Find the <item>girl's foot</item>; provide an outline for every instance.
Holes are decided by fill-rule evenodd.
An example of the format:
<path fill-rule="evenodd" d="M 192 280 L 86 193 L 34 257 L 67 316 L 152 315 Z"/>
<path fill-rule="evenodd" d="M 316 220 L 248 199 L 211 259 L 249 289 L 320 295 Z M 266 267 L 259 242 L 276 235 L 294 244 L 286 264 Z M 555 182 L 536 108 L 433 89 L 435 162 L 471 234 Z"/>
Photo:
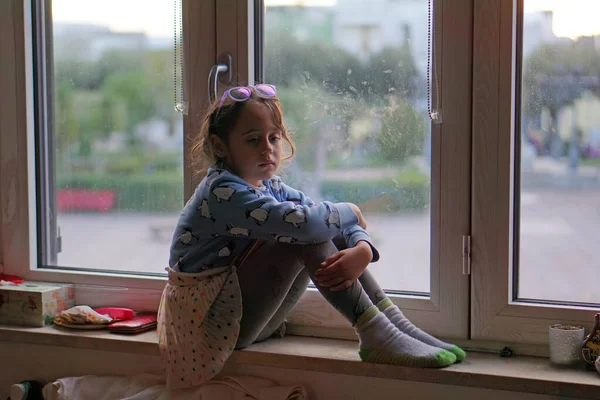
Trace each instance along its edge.
<path fill-rule="evenodd" d="M 408 320 L 397 306 L 393 304 L 388 297 L 377 304 L 378 309 L 384 313 L 389 320 L 397 329 L 411 337 L 431 346 L 437 347 L 453 353 L 455 355 L 458 362 L 463 361 L 466 357 L 466 353 L 462 349 L 455 345 L 444 342 L 428 334 L 415 326 Z"/>
<path fill-rule="evenodd" d="M 355 325 L 360 341 L 359 355 L 363 361 L 413 367 L 443 367 L 453 364 L 456 360 L 456 356 L 450 352 L 421 342 L 399 331 L 375 305 L 363 313 Z"/>

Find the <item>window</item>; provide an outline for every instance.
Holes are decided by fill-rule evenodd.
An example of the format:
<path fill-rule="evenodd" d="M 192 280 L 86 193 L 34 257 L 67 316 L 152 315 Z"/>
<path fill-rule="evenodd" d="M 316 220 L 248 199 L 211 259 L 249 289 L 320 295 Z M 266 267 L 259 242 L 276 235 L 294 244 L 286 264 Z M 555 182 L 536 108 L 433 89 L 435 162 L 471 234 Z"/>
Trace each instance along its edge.
<path fill-rule="evenodd" d="M 234 83 L 265 81 L 278 85 L 289 127 L 297 133 L 298 157 L 286 172 L 286 180 L 315 197 L 356 202 L 365 211 L 374 239 L 384 257 L 371 268 L 393 298 L 413 321 L 435 335 L 503 343 L 546 344 L 548 324 L 562 322 L 590 325 L 600 300 L 593 284 L 598 262 L 595 246 L 600 198 L 600 112 L 600 32 L 594 19 L 599 10 L 595 0 L 520 0 L 516 2 L 457 0 L 451 3 L 425 0 L 363 2 L 352 0 L 257 0 L 181 1 L 183 19 L 184 89 L 190 112 L 183 117 L 173 111 L 172 25 L 179 1 L 119 1 L 120 19 L 94 3 L 62 0 L 0 1 L 0 161 L 0 271 L 34 279 L 76 283 L 78 301 L 92 305 L 110 302 L 140 309 L 156 308 L 164 283 L 161 266 L 166 262 L 169 236 L 179 208 L 200 180 L 189 167 L 188 149 L 206 101 Z M 307 293 L 291 318 L 293 332 L 347 337 L 347 324 L 313 291 Z M 427 91 L 427 17 L 431 6 L 433 19 L 431 92 Z M 228 63 L 230 73 L 218 75 L 217 93 L 207 79 L 214 65 Z M 112 202 L 110 211 L 71 210 L 84 204 Z M 441 125 L 428 120 L 428 93 L 433 107 L 441 112 Z M 137 251 L 127 252 L 131 240 L 136 240 Z M 112 189 L 117 196 L 96 193 Z M 471 236 L 472 248 L 462 247 Z M 127 203 L 128 194 L 140 200 Z"/>
<path fill-rule="evenodd" d="M 383 258 L 370 268 L 381 284 L 409 314 L 428 330 L 465 338 L 466 324 L 466 291 L 459 293 L 468 278 L 461 270 L 461 236 L 468 234 L 469 176 L 469 115 L 468 102 L 454 105 L 445 102 L 459 85 L 452 87 L 444 80 L 452 75 L 468 88 L 468 69 L 458 72 L 459 67 L 468 64 L 469 50 L 456 48 L 464 59 L 458 60 L 444 57 L 447 51 L 437 37 L 439 63 L 430 72 L 441 80 L 442 97 L 438 97 L 440 87 L 431 87 L 428 95 L 427 78 L 431 60 L 428 56 L 428 29 L 431 1 L 419 0 L 389 4 L 385 1 L 367 3 L 347 0 L 300 2 L 264 1 L 264 38 L 259 48 L 264 69 L 258 71 L 259 80 L 277 85 L 288 127 L 294 133 L 298 151 L 295 161 L 286 171 L 286 180 L 312 197 L 357 203 L 365 215 L 373 239 Z M 300 304 L 291 319 L 293 323 L 304 325 L 346 326 L 317 294 L 313 292 L 307 295 L 308 301 Z M 434 9 L 439 20 L 469 10 L 469 5 L 464 1 L 456 10 Z M 429 116 L 430 105 L 442 104 L 444 124 L 433 124 Z M 443 33 L 454 37 L 469 38 L 469 31 L 460 29 Z M 455 304 L 447 303 L 452 296 L 457 296 Z M 457 316 L 458 324 L 452 321 L 452 314 Z"/>
<path fill-rule="evenodd" d="M 402 291 L 427 296 L 430 290 L 431 160 L 431 121 L 429 117 L 426 79 L 428 63 L 427 1 L 416 2 L 409 13 L 403 4 L 396 5 L 397 10 L 374 8 L 366 3 L 341 1 L 331 5 L 297 6 L 272 6 L 266 1 L 264 53 L 264 81 L 276 85 L 282 102 L 288 127 L 295 135 L 297 154 L 294 162 L 286 171 L 287 181 L 312 197 L 336 202 L 345 201 L 359 205 L 368 222 L 370 234 L 383 257 L 372 269 L 387 290 Z M 402 22 L 416 33 L 414 42 L 398 36 L 395 30 L 385 28 L 397 26 Z"/>
<path fill-rule="evenodd" d="M 36 61 L 38 71 L 45 70 L 46 91 L 40 91 L 43 80 L 38 80 L 38 95 L 47 97 L 47 133 L 39 132 L 40 146 L 39 174 L 48 178 L 48 182 L 40 181 L 40 194 L 47 190 L 47 196 L 40 196 L 39 216 L 48 223 L 40 226 L 43 242 L 39 266 L 152 273 L 164 273 L 172 231 L 183 203 L 183 118 L 174 109 L 174 91 L 173 2 L 169 0 L 154 1 L 144 14 L 137 12 L 144 3 L 139 1 L 113 2 L 76 2 L 65 0 L 54 0 L 46 5 L 50 17 L 39 37 L 50 44 Z M 46 199 L 54 206 L 46 207 L 44 203 Z"/>
<path fill-rule="evenodd" d="M 185 95 L 203 100 L 190 105 L 189 113 L 183 117 L 174 111 L 174 60 L 183 61 L 173 49 L 173 28 L 175 17 L 183 9 L 186 53 L 189 69 L 206 76 L 214 60 L 195 56 L 214 53 L 214 2 L 193 3 L 156 0 L 151 3 L 139 1 L 85 3 L 65 0 L 43 1 L 13 1 L 5 5 L 9 22 L 3 54 L 16 61 L 1 72 L 16 89 L 7 93 L 6 104 L 20 104 L 6 110 L 13 127 L 2 131 L 2 169 L 9 172 L 2 182 L 1 201 L 10 206 L 2 216 L 3 230 L 12 234 L 2 234 L 2 270 L 32 279 L 76 283 L 77 297 L 105 305 L 107 296 L 114 302 L 149 309 L 156 307 L 162 290 L 171 234 L 180 210 L 193 188 L 193 179 L 186 150 L 190 146 L 188 133 L 197 129 L 195 119 L 207 91 L 206 80 L 185 82 Z M 208 21 L 198 26 L 188 21 Z M 177 74 L 179 84 L 185 78 Z"/>
<path fill-rule="evenodd" d="M 121 10 L 122 19 L 105 16 L 109 7 L 62 0 L 24 2 L 24 10 L 12 9 L 14 32 L 26 32 L 24 37 L 15 36 L 10 51 L 17 55 L 15 69 L 24 71 L 15 82 L 28 96 L 18 99 L 28 116 L 12 111 L 20 129 L 1 138 L 20 156 L 13 159 L 3 145 L 3 170 L 8 160 L 29 173 L 1 180 L 3 189 L 19 181 L 18 197 L 31 202 L 18 204 L 16 217 L 3 220 L 3 270 L 40 280 L 76 282 L 80 299 L 99 301 L 145 302 L 145 308 L 157 303 L 164 281 L 160 274 L 167 257 L 170 231 L 178 212 L 175 206 L 189 196 L 199 179 L 191 170 L 187 152 L 197 124 L 197 117 L 207 102 L 209 72 L 214 65 L 232 60 L 231 73 L 218 76 L 219 93 L 231 84 L 266 80 L 279 86 L 289 126 L 297 132 L 298 158 L 286 173 L 287 179 L 315 197 L 356 202 L 364 209 L 384 258 L 372 267 L 385 288 L 414 321 L 434 334 L 466 338 L 468 333 L 468 275 L 463 272 L 462 238 L 469 233 L 470 153 L 471 1 L 460 0 L 450 8 L 423 0 L 389 3 L 398 19 L 387 12 L 383 1 L 368 9 L 355 0 L 293 2 L 221 0 L 217 1 L 182 1 L 185 59 L 184 88 L 190 107 L 188 115 L 181 117 L 172 110 L 172 37 L 167 35 L 173 22 L 173 2 L 166 0 L 151 2 L 123 1 L 111 8 Z M 347 327 L 312 291 L 294 314 L 294 323 Z M 427 90 L 428 32 L 435 62 L 428 64 L 437 83 Z M 432 124 L 428 117 L 428 92 L 433 108 L 440 108 L 443 124 Z M 15 226 L 22 239 L 16 247 L 4 233 Z M 428 31 L 428 11 L 435 22 L 438 32 Z M 294 47 L 304 58 L 288 60 Z M 3 190 L 0 195 L 4 205 L 12 198 Z M 74 210 L 82 205 L 77 201 L 100 210 Z M 442 21 L 462 21 L 456 29 Z"/>
<path fill-rule="evenodd" d="M 600 303 L 600 296 L 592 280 L 582 279 L 600 268 L 600 260 L 595 252 L 600 222 L 600 119 L 598 111 L 600 107 L 600 37 L 594 35 L 595 21 L 581 20 L 582 8 L 558 6 L 551 11 L 546 10 L 550 2 L 525 1 L 524 27 L 533 24 L 539 27 L 538 31 L 523 29 L 523 52 L 521 64 L 521 84 L 520 141 L 516 141 L 520 155 L 520 167 L 516 171 L 520 195 L 517 199 L 518 257 L 515 261 L 517 297 L 534 301 L 589 304 Z M 547 284 L 539 285 L 543 273 Z"/>
<path fill-rule="evenodd" d="M 462 245 L 471 230 L 472 0 L 458 0 L 451 3 L 417 0 L 401 2 L 376 1 L 367 8 L 360 1 L 182 1 L 185 66 L 183 81 L 190 112 L 183 117 L 173 111 L 172 48 L 173 1 L 142 2 L 125 0 L 111 7 L 90 2 L 12 0 L 1 4 L 3 15 L 10 15 L 0 50 L 4 60 L 14 60 L 1 67 L 2 80 L 11 90 L 0 93 L 3 117 L 0 193 L 2 208 L 1 258 L 4 272 L 24 275 L 29 279 L 74 282 L 79 300 L 89 304 L 111 302 L 149 308 L 156 306 L 164 283 L 162 266 L 166 263 L 171 225 L 199 179 L 190 168 L 188 152 L 199 114 L 208 101 L 208 77 L 212 66 L 232 60 L 231 73 L 218 76 L 219 94 L 230 84 L 263 80 L 278 85 L 290 128 L 297 133 L 298 159 L 286 172 L 287 180 L 316 197 L 357 202 L 364 210 L 383 258 L 372 267 L 379 280 L 412 320 L 435 335 L 468 338 L 469 274 Z M 292 318 L 295 324 L 327 327 L 326 335 L 334 335 L 332 327 L 348 327 L 316 294 L 310 291 Z M 431 65 L 431 91 L 427 91 L 428 45 L 435 56 Z M 427 114 L 429 101 L 444 123 L 432 123 Z M 429 14 L 435 19 L 434 30 L 427 32 Z M 82 204 L 96 209 L 81 211 Z"/>
<path fill-rule="evenodd" d="M 473 240 L 474 245 L 473 290 L 473 337 L 544 344 L 547 339 L 547 325 L 561 320 L 590 325 L 600 300 L 591 278 L 600 265 L 596 253 L 600 175 L 598 155 L 600 121 L 596 109 L 600 103 L 600 48 L 596 21 L 588 17 L 599 4 L 583 0 L 566 3 L 548 0 L 523 0 L 513 9 L 511 2 L 492 2 L 476 5 L 474 64 L 474 167 Z"/>

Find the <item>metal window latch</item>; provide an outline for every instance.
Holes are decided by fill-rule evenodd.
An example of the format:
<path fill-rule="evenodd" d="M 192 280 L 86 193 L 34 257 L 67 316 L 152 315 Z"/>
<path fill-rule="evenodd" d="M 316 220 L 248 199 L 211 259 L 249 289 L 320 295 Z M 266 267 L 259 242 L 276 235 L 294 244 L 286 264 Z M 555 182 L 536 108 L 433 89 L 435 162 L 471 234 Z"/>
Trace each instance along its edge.
<path fill-rule="evenodd" d="M 506 358 L 511 357 L 515 354 L 514 353 L 509 347 L 504 347 L 500 353 L 500 357 L 504 357 Z"/>
<path fill-rule="evenodd" d="M 471 275 L 471 235 L 465 235 L 462 239 L 462 271 L 464 275 Z"/>
<path fill-rule="evenodd" d="M 498 355 L 502 358 L 509 358 L 513 356 L 514 354 L 513 350 L 506 346 L 501 350 L 496 350 L 480 348 L 475 348 L 463 347 L 464 350 L 468 352 L 477 352 L 481 353 L 494 354 Z"/>
<path fill-rule="evenodd" d="M 58 233 L 56 239 L 56 252 L 58 253 L 62 252 L 62 238 L 60 228 L 60 226 L 58 226 Z"/>

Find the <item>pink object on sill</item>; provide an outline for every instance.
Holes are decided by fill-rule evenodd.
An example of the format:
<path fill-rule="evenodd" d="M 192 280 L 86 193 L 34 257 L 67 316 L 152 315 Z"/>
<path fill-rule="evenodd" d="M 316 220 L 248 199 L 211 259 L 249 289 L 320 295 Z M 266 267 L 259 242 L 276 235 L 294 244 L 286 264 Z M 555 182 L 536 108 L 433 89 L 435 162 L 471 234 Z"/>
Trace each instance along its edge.
<path fill-rule="evenodd" d="M 112 319 L 116 320 L 120 320 L 124 321 L 132 319 L 135 313 L 132 309 L 125 308 L 111 307 L 106 307 L 102 308 L 93 308 L 98 313 L 104 315 L 109 315 Z"/>
<path fill-rule="evenodd" d="M 57 196 L 58 210 L 61 212 L 73 210 L 89 210 L 103 212 L 108 212 L 114 207 L 116 198 L 115 193 L 110 190 L 69 189 L 60 189 Z"/>
<path fill-rule="evenodd" d="M 17 284 L 22 284 L 24 281 L 25 280 L 20 277 L 15 275 L 0 274 L 0 280 Z"/>

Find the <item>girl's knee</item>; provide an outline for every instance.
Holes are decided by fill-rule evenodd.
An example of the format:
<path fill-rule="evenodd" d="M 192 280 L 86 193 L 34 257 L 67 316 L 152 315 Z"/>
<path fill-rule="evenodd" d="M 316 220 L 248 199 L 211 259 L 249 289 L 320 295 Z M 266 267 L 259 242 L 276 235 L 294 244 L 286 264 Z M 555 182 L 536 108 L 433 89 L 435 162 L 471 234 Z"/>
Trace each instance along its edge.
<path fill-rule="evenodd" d="M 303 257 L 307 266 L 311 263 L 316 261 L 321 262 L 338 251 L 336 247 L 331 240 L 323 243 L 311 244 L 303 245 Z"/>
<path fill-rule="evenodd" d="M 319 243 L 302 245 L 305 252 L 316 253 L 327 253 L 336 252 L 337 248 L 334 243 L 330 240 L 325 242 Z"/>

